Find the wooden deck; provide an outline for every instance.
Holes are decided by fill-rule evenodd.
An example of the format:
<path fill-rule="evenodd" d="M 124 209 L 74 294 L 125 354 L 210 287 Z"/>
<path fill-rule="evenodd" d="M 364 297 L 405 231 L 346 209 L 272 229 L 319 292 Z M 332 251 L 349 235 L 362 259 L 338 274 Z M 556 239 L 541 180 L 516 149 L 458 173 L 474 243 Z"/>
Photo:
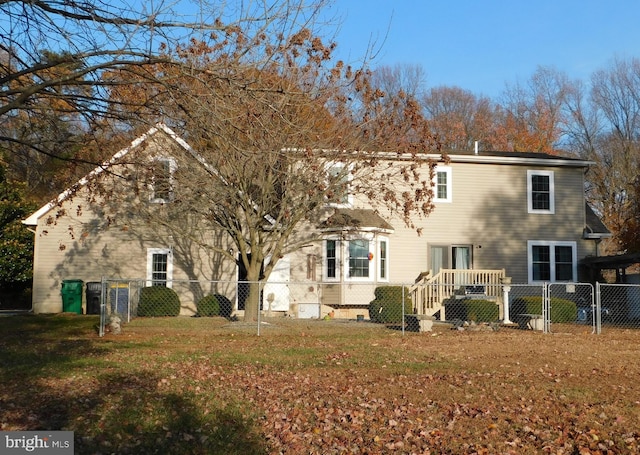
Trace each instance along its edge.
<path fill-rule="evenodd" d="M 484 289 L 483 296 L 490 300 L 495 300 L 498 305 L 502 303 L 502 280 L 505 276 L 505 270 L 477 270 L 443 269 L 436 274 L 432 276 L 430 272 L 422 273 L 411 290 L 414 304 L 417 314 L 433 316 L 440 311 L 440 320 L 445 320 L 444 301 L 458 295 L 463 295 L 471 289 L 477 299 L 480 295 L 479 289 Z"/>

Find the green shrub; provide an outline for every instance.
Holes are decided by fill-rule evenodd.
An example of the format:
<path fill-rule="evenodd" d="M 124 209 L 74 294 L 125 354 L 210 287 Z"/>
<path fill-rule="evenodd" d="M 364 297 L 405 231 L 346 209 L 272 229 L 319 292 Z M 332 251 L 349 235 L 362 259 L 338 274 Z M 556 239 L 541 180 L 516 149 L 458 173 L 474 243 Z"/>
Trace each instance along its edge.
<path fill-rule="evenodd" d="M 217 298 L 213 295 L 207 295 L 200 300 L 197 304 L 197 314 L 202 317 L 219 316 L 220 314 L 220 306 Z"/>
<path fill-rule="evenodd" d="M 499 309 L 497 304 L 492 301 L 481 299 L 455 299 L 447 302 L 445 308 L 446 319 L 451 320 L 458 319 L 463 321 L 486 322 L 492 322 L 499 319 Z"/>
<path fill-rule="evenodd" d="M 570 300 L 559 298 L 551 298 L 551 306 L 550 317 L 552 323 L 575 322 L 577 315 L 577 308 L 576 303 Z M 510 314 L 516 315 L 519 314 L 542 314 L 542 296 L 525 296 L 516 298 L 510 304 Z"/>
<path fill-rule="evenodd" d="M 231 317 L 232 309 L 232 303 L 228 298 L 220 294 L 212 294 L 204 297 L 198 302 L 197 307 L 198 315 L 203 317 L 214 316 L 221 316 L 227 318 Z"/>
<path fill-rule="evenodd" d="M 413 305 L 409 289 L 401 286 L 382 286 L 376 288 L 374 293 L 375 299 L 369 303 L 369 317 L 372 322 L 383 323 L 397 323 L 402 322 L 403 312 L 403 289 L 404 291 L 404 314 L 413 314 Z"/>
<path fill-rule="evenodd" d="M 178 295 L 173 289 L 162 286 L 142 287 L 140 294 L 140 301 L 138 307 L 138 316 L 145 317 L 178 316 L 180 312 L 180 301 Z"/>

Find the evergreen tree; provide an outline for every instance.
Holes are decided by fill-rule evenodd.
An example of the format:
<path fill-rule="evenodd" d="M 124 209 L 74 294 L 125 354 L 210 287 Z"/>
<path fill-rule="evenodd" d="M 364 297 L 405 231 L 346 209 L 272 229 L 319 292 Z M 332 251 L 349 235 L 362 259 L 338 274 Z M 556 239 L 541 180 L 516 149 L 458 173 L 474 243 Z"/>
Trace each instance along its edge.
<path fill-rule="evenodd" d="M 32 282 L 33 254 L 33 234 L 20 222 L 36 209 L 35 204 L 24 201 L 24 186 L 19 183 L 8 181 L 5 174 L 5 167 L 0 163 L 0 304 L 3 309 L 30 306 L 29 292 Z"/>

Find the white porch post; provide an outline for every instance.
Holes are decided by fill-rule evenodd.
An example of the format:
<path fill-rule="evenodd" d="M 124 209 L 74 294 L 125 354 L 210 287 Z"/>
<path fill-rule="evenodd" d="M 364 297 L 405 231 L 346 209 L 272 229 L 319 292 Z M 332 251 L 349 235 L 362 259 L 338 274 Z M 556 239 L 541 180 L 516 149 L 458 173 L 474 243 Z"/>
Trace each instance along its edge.
<path fill-rule="evenodd" d="M 511 277 L 502 277 L 501 281 L 503 285 L 503 317 L 504 315 L 503 324 L 511 324 L 509 312 L 509 294 L 511 287 Z"/>

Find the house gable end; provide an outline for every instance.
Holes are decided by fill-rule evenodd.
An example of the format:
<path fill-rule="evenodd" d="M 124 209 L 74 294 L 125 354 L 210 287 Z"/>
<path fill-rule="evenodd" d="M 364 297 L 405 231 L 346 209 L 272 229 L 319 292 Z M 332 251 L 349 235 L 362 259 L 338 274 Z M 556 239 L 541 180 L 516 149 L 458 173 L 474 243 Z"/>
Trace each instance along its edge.
<path fill-rule="evenodd" d="M 172 130 L 164 124 L 158 124 L 139 137 L 132 141 L 130 145 L 114 154 L 110 159 L 96 168 L 69 188 L 22 221 L 23 224 L 29 226 L 36 226 L 40 218 L 41 218 L 51 210 L 76 194 L 80 189 L 84 187 L 93 179 L 104 173 L 107 169 L 120 161 L 124 157 L 140 147 L 154 136 L 160 132 L 164 133 L 182 148 L 191 154 L 200 162 L 204 164 L 204 160 L 196 153 L 188 143 L 181 138 Z"/>

